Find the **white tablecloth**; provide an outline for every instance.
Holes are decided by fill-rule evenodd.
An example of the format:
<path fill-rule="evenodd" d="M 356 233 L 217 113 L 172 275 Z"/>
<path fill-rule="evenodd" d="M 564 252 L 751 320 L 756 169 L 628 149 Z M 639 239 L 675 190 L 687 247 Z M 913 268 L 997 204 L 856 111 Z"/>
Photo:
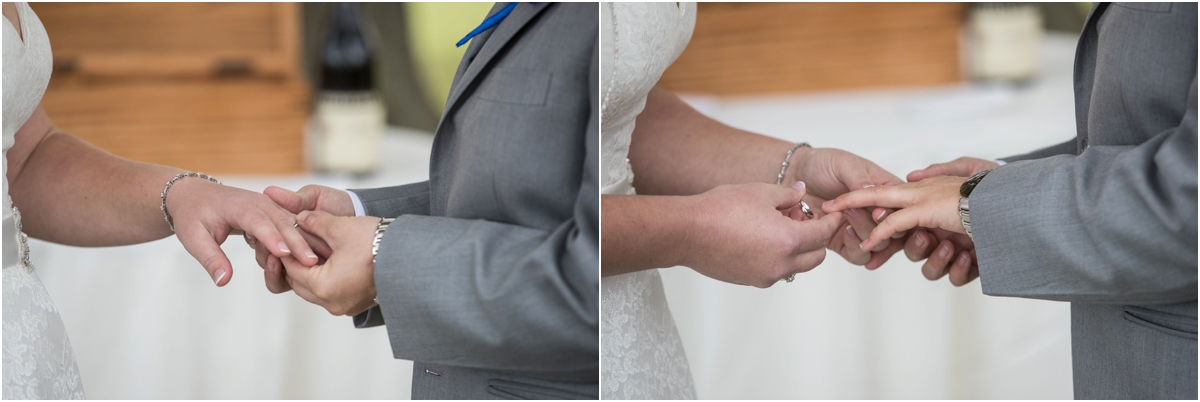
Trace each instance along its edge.
<path fill-rule="evenodd" d="M 64 320 L 75 351 L 87 397 L 95 399 L 310 399 L 408 399 L 411 385 L 412 362 L 393 359 L 385 328 L 355 329 L 350 318 L 332 316 L 322 308 L 303 301 L 292 292 L 276 295 L 266 291 L 261 269 L 255 264 L 253 252 L 239 236 L 231 236 L 223 247 L 234 266 L 233 278 L 225 288 L 216 288 L 203 269 L 173 237 L 135 246 L 107 248 L 78 248 L 31 240 L 32 260 Z M 396 185 L 427 179 L 432 134 L 391 128 L 383 141 L 383 165 L 378 174 L 359 178 L 346 175 L 246 176 L 219 176 L 226 185 L 259 191 L 272 184 L 294 190 L 310 182 L 344 189 Z"/>
<path fill-rule="evenodd" d="M 920 266 L 899 254 L 874 273 L 848 263 L 832 252 L 817 269 L 765 290 L 719 283 L 683 267 L 663 270 L 668 299 L 680 330 L 701 398 L 972 399 L 1072 398 L 1069 317 L 1068 303 L 982 296 L 979 281 L 956 289 L 945 279 L 931 283 L 920 274 Z M 818 147 L 835 147 L 855 152 L 903 178 L 908 172 L 964 155 L 991 158 L 1014 155 L 1075 138 L 1072 72 L 1075 38 L 1050 35 L 1043 45 L 1043 72 L 1036 81 L 1025 87 L 973 86 L 725 99 L 688 97 L 700 110 L 730 125 L 794 141 L 807 141 Z"/>

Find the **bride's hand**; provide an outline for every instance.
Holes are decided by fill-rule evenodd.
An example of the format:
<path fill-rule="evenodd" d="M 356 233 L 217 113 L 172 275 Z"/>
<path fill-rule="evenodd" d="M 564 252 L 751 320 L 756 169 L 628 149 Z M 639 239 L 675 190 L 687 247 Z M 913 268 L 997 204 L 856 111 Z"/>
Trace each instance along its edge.
<path fill-rule="evenodd" d="M 239 231 L 258 240 L 265 252 L 276 257 L 293 256 L 302 263 L 312 265 L 318 263 L 318 258 L 295 227 L 295 215 L 279 206 L 265 195 L 242 189 L 221 185 L 200 179 L 189 178 L 179 181 L 173 185 L 167 198 L 167 207 L 173 219 L 176 236 L 187 251 L 204 267 L 217 286 L 223 286 L 228 283 L 232 275 L 232 265 L 220 247 L 229 235 Z"/>
<path fill-rule="evenodd" d="M 282 208 L 294 214 L 298 214 L 305 210 L 326 212 L 335 216 L 355 216 L 354 207 L 349 195 L 343 190 L 317 185 L 307 185 L 295 192 L 275 186 L 268 186 L 263 193 Z M 266 286 L 272 293 L 282 293 L 291 290 L 285 270 L 280 258 L 272 253 L 251 235 L 244 238 L 251 247 L 255 248 L 257 263 L 263 268 Z M 301 232 L 307 242 L 317 254 L 321 263 L 331 255 L 330 247 L 320 238 Z"/>
<path fill-rule="evenodd" d="M 833 148 L 798 148 L 787 176 L 808 184 L 810 205 L 817 205 L 851 191 L 878 186 L 900 184 L 904 181 L 870 161 L 847 151 Z M 899 232 L 891 237 L 899 240 L 880 242 L 867 251 L 858 248 L 858 244 L 867 239 L 867 235 L 873 231 L 880 216 L 891 214 L 891 210 L 864 206 L 860 208 L 845 210 L 845 223 L 840 226 L 841 232 L 832 238 L 828 248 L 837 252 L 849 262 L 871 269 L 878 268 L 903 247 L 905 233 Z"/>
<path fill-rule="evenodd" d="M 692 207 L 694 219 L 686 242 L 688 246 L 680 264 L 691 268 L 704 275 L 727 282 L 765 288 L 790 275 L 810 270 L 822 262 L 825 256 L 825 245 L 838 229 L 842 218 L 840 213 L 829 214 L 819 219 L 797 221 L 788 215 L 796 216 L 794 209 L 804 195 L 803 183 L 797 183 L 795 187 L 778 186 L 760 183 L 724 185 L 694 197 Z"/>

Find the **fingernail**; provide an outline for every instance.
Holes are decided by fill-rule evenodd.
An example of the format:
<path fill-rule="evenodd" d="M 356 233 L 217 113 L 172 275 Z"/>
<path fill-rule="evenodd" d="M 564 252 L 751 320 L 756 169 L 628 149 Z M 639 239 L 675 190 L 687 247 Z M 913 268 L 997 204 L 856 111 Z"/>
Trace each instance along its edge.
<path fill-rule="evenodd" d="M 916 234 L 915 237 L 914 244 L 918 247 L 923 247 L 926 243 L 926 241 L 924 236 L 920 234 Z"/>
<path fill-rule="evenodd" d="M 845 210 L 845 213 L 851 217 L 852 218 L 857 218 L 859 214 L 858 209 L 856 208 L 853 208 Z"/>
<path fill-rule="evenodd" d="M 317 259 L 318 257 L 310 250 L 308 251 L 306 251 L 305 254 L 306 256 L 313 259 Z"/>
<path fill-rule="evenodd" d="M 867 242 L 866 241 L 862 241 L 859 246 L 861 251 L 867 251 L 868 249 L 866 246 Z"/>
<path fill-rule="evenodd" d="M 225 277 L 226 273 L 224 269 L 218 269 L 214 274 L 214 284 L 217 284 L 219 287 L 220 281 Z"/>
<path fill-rule="evenodd" d="M 884 218 L 888 215 L 888 211 L 887 210 L 883 210 L 875 217 L 876 222 L 880 222 L 884 220 Z"/>
<path fill-rule="evenodd" d="M 832 207 L 833 203 L 834 200 L 830 200 L 822 203 L 822 208 L 823 210 L 827 210 Z"/>
<path fill-rule="evenodd" d="M 847 231 L 851 237 L 852 236 L 855 239 L 860 239 L 856 232 L 853 228 L 852 226 L 847 226 Z"/>
<path fill-rule="evenodd" d="M 284 242 L 280 241 L 277 245 L 280 251 L 284 252 L 285 253 L 290 253 L 290 249 L 288 247 Z"/>
<path fill-rule="evenodd" d="M 806 188 L 806 186 L 805 182 L 801 181 L 796 181 L 798 182 L 793 183 L 791 187 L 795 189 L 796 191 L 800 192 L 804 192 Z"/>
<path fill-rule="evenodd" d="M 943 259 L 947 259 L 950 257 L 951 251 L 949 246 L 939 247 L 938 253 L 939 257 Z"/>
<path fill-rule="evenodd" d="M 873 184 L 867 184 L 863 186 L 864 190 L 866 188 L 870 188 L 876 186 Z"/>
<path fill-rule="evenodd" d="M 269 258 L 268 257 L 267 263 L 267 267 L 268 271 L 273 272 L 277 271 L 277 267 L 273 259 Z"/>
<path fill-rule="evenodd" d="M 297 222 L 304 221 L 306 217 L 310 214 L 310 211 L 302 211 L 301 213 L 297 215 Z"/>
<path fill-rule="evenodd" d="M 964 266 L 968 265 L 969 264 L 969 260 L 966 254 L 960 254 L 957 265 Z"/>

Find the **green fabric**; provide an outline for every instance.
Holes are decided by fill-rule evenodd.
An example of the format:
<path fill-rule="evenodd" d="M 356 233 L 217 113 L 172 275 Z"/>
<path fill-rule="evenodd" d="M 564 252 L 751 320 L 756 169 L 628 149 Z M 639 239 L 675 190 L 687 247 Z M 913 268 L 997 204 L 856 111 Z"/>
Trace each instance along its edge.
<path fill-rule="evenodd" d="M 481 23 L 494 3 L 407 3 L 408 35 L 412 60 L 425 97 L 431 108 L 440 115 L 446 101 L 455 72 L 467 46 L 455 47 L 455 43 Z"/>

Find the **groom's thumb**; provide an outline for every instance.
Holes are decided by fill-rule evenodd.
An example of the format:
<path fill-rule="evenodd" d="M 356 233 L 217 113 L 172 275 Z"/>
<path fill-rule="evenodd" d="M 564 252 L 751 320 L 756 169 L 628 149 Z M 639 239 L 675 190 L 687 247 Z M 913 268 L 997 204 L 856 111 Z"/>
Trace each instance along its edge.
<path fill-rule="evenodd" d="M 306 232 L 323 240 L 328 243 L 331 239 L 328 235 L 331 227 L 336 217 L 323 211 L 302 211 L 297 216 L 297 222 L 300 228 Z"/>
<path fill-rule="evenodd" d="M 284 209 L 294 214 L 298 213 L 305 209 L 312 209 L 306 208 L 304 197 L 299 193 L 278 187 L 274 186 L 269 186 L 262 192 L 270 199 Z"/>

